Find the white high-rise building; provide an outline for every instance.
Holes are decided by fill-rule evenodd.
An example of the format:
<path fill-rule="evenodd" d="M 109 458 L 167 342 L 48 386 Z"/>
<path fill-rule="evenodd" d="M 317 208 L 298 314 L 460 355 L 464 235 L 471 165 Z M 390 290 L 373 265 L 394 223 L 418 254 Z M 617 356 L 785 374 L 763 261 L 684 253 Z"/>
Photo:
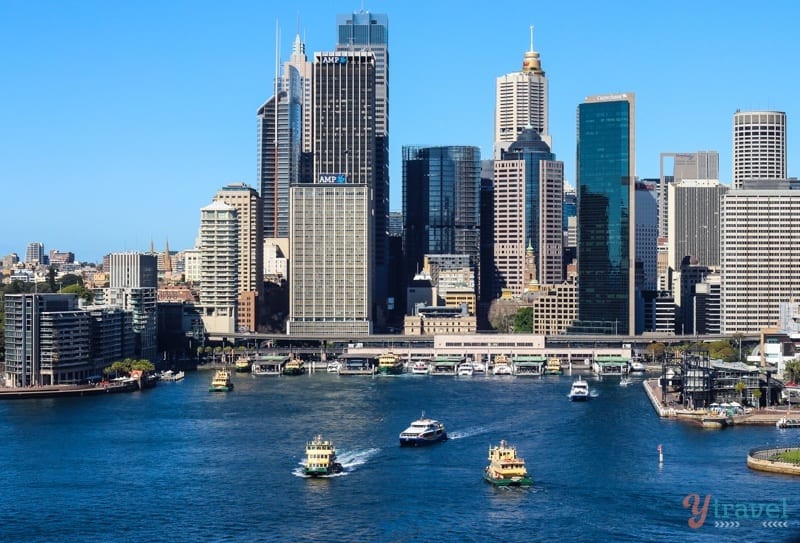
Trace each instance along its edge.
<path fill-rule="evenodd" d="M 722 205 L 721 300 L 722 307 L 721 330 L 723 334 L 743 333 L 748 334 L 759 333 L 764 327 L 777 327 L 780 317 L 780 304 L 796 298 L 800 290 L 800 230 L 797 226 L 797 219 L 800 215 L 800 190 L 791 190 L 788 181 L 773 181 L 768 188 L 732 190 L 724 196 Z"/>
<path fill-rule="evenodd" d="M 540 56 L 533 48 L 533 27 L 531 27 L 530 50 L 525 53 L 521 70 L 498 77 L 496 83 L 495 136 L 494 159 L 501 159 L 501 153 L 517 140 L 524 129 L 529 126 L 535 129 L 546 143 L 551 147 L 548 122 L 548 82 L 541 65 Z"/>
<path fill-rule="evenodd" d="M 787 177 L 786 132 L 786 113 L 778 111 L 738 111 L 734 114 L 733 125 L 733 188 L 741 188 L 744 181 L 750 179 L 760 180 L 775 179 L 783 179 Z"/>
<path fill-rule="evenodd" d="M 239 295 L 237 313 L 238 327 L 252 331 L 257 330 L 257 309 L 258 301 L 263 300 L 263 240 L 261 200 L 256 190 L 243 183 L 224 186 L 214 197 L 214 201 L 221 201 L 235 208 L 238 221 L 238 289 Z"/>
<path fill-rule="evenodd" d="M 200 303 L 203 323 L 208 333 L 231 333 L 236 331 L 236 316 L 238 289 L 239 222 L 236 209 L 232 206 L 218 200 L 201 209 L 200 239 L 201 265 Z"/>
<path fill-rule="evenodd" d="M 372 331 L 371 297 L 372 241 L 370 187 L 364 184 L 329 183 L 300 185 L 291 188 L 290 271 L 290 317 L 286 327 L 288 335 L 350 336 L 369 335 Z"/>

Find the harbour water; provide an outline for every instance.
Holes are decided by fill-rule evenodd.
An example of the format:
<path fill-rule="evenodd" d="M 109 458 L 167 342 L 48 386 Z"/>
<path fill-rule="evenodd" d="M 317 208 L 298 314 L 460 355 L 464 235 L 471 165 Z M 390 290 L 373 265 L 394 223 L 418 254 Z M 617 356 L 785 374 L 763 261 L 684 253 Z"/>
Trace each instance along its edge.
<path fill-rule="evenodd" d="M 568 402 L 571 376 L 532 378 L 399 376 L 345 377 L 324 373 L 293 377 L 258 377 L 235 373 L 235 391 L 209 394 L 210 372 L 192 372 L 182 381 L 131 394 L 76 398 L 8 401 L 0 403 L 1 456 L 0 524 L 4 542 L 352 541 L 604 541 L 794 541 L 800 533 L 800 479 L 750 471 L 745 464 L 748 450 L 755 447 L 799 445 L 800 431 L 761 427 L 736 427 L 712 431 L 657 417 L 638 380 L 623 388 L 617 379 L 589 380 L 596 397 L 585 403 Z M 481 478 L 489 446 L 503 439 L 516 446 L 534 480 L 532 488 L 494 488 Z M 300 472 L 305 443 L 317 433 L 335 442 L 345 472 L 331 478 L 305 479 Z M 398 433 L 422 413 L 445 422 L 451 440 L 426 448 L 399 448 Z M 663 446 L 664 462 L 660 465 L 657 446 Z"/>

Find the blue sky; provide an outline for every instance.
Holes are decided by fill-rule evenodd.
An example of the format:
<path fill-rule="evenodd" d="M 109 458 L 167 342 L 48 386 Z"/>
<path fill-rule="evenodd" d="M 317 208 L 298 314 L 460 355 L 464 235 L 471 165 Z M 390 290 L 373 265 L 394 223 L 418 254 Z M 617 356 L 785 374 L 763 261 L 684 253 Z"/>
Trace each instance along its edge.
<path fill-rule="evenodd" d="M 81 261 L 98 261 L 106 252 L 148 250 L 151 238 L 160 251 L 167 239 L 173 251 L 193 247 L 201 209 L 221 186 L 234 181 L 256 186 L 256 108 L 271 95 L 274 70 L 276 20 L 281 28 L 281 58 L 286 59 L 296 32 L 304 36 L 308 54 L 334 48 L 336 15 L 364 9 L 389 16 L 391 209 L 401 209 L 401 149 L 403 145 L 475 145 L 490 159 L 493 135 L 495 77 L 518 70 L 529 43 L 529 25 L 535 25 L 535 49 L 539 51 L 550 85 L 550 127 L 555 155 L 565 162 L 566 179 L 574 184 L 576 106 L 589 94 L 636 92 L 636 172 L 641 177 L 657 177 L 660 151 L 718 150 L 722 182 L 731 182 L 731 119 L 736 109 L 776 109 L 788 113 L 788 174 L 796 176 L 798 147 L 793 136 L 800 114 L 798 103 L 800 43 L 796 36 L 800 3 L 784 0 L 757 3 L 740 1 L 660 2 L 530 2 L 466 3 L 462 1 L 231 1 L 0 1 L 0 200 L 0 254 L 23 253 L 29 241 L 41 241 L 49 249 L 72 250 Z"/>

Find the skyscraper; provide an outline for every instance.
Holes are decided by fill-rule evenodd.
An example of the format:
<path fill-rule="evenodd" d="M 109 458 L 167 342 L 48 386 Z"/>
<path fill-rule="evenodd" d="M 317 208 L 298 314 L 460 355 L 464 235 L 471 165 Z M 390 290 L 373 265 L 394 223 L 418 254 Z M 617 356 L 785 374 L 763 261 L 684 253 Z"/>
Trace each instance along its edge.
<path fill-rule="evenodd" d="M 723 334 L 743 333 L 750 334 L 759 333 L 763 328 L 776 326 L 780 316 L 780 304 L 797 298 L 800 281 L 800 233 L 797 227 L 797 218 L 800 214 L 800 191 L 794 181 L 757 182 L 754 189 L 746 185 L 742 189 L 728 191 L 723 198 L 721 240 L 721 296 L 722 314 L 721 325 Z"/>
<path fill-rule="evenodd" d="M 635 100 L 632 93 L 588 97 L 578 106 L 577 161 L 578 221 L 578 267 L 579 307 L 577 328 L 598 333 L 631 334 L 635 332 L 635 210 L 634 125 Z"/>
<path fill-rule="evenodd" d="M 235 208 L 238 225 L 238 252 L 237 256 L 238 284 L 237 326 L 243 330 L 256 331 L 258 321 L 258 302 L 263 301 L 263 250 L 262 207 L 258 192 L 244 183 L 227 185 L 217 192 L 213 199 L 227 204 Z"/>
<path fill-rule="evenodd" d="M 200 238 L 200 301 L 203 323 L 207 332 L 214 334 L 236 332 L 236 313 L 238 298 L 238 281 L 239 223 L 236 208 L 221 201 L 217 200 L 201 209 Z"/>
<path fill-rule="evenodd" d="M 268 238 L 289 238 L 289 187 L 300 180 L 302 150 L 311 148 L 311 82 L 310 63 L 306 60 L 304 45 L 297 37 L 291 58 L 284 66 L 283 76 L 276 79 L 275 94 L 257 110 L 257 176 L 261 198 L 263 222 L 263 237 Z"/>
<path fill-rule="evenodd" d="M 344 337 L 372 334 L 371 269 L 371 213 L 372 205 L 367 184 L 335 183 L 301 184 L 291 188 L 292 235 L 290 245 L 290 317 L 286 327 L 288 335 L 311 335 Z"/>
<path fill-rule="evenodd" d="M 480 151 L 477 147 L 465 146 L 445 146 L 437 147 L 403 146 L 403 188 L 404 254 L 406 263 L 405 278 L 408 282 L 420 271 L 426 254 L 448 254 L 469 255 L 472 268 L 478 268 L 480 252 Z"/>
<path fill-rule="evenodd" d="M 669 186 L 669 200 L 675 204 L 670 207 L 668 222 L 669 252 L 669 266 L 676 271 L 680 270 L 682 260 L 689 255 L 692 261 L 699 265 L 717 268 L 720 264 L 720 213 L 722 198 L 730 189 L 715 179 L 684 179 Z"/>
<path fill-rule="evenodd" d="M 495 131 L 495 147 L 494 158 L 498 159 L 511 143 L 515 142 L 525 128 L 531 125 L 550 146 L 548 119 L 548 82 L 541 64 L 539 53 L 533 50 L 533 27 L 531 27 L 530 50 L 525 52 L 521 70 L 498 77 L 496 84 Z"/>
<path fill-rule="evenodd" d="M 736 111 L 733 120 L 733 188 L 741 188 L 744 181 L 750 179 L 762 180 L 773 179 L 785 179 L 787 175 L 786 140 L 786 113 L 777 111 Z"/>
<path fill-rule="evenodd" d="M 388 241 L 390 198 L 389 159 L 389 53 L 388 46 L 389 36 L 387 15 L 360 11 L 355 13 L 337 15 L 337 33 L 336 52 L 371 52 L 374 56 L 374 108 L 372 112 L 374 116 L 374 141 L 367 141 L 375 147 L 371 158 L 372 178 L 370 185 L 373 190 L 374 208 L 374 218 L 373 253 L 374 259 L 373 300 L 376 305 L 375 312 L 376 325 L 382 328 L 388 293 Z"/>
<path fill-rule="evenodd" d="M 563 233 L 562 229 L 563 201 L 563 162 L 558 161 L 534 128 L 527 127 L 502 155 L 502 160 L 494 160 L 494 246 L 493 265 L 496 275 L 495 296 L 499 295 L 501 288 L 508 288 L 519 297 L 527 287 L 524 275 L 526 253 L 531 250 L 535 267 L 534 276 L 539 284 L 557 284 L 563 281 Z"/>
<path fill-rule="evenodd" d="M 683 152 L 679 153 L 671 152 L 660 153 L 660 176 L 658 190 L 658 198 L 659 237 L 664 238 L 668 236 L 667 218 L 670 212 L 669 207 L 669 188 L 670 184 L 679 182 L 685 179 L 719 179 L 719 155 L 717 151 L 699 151 L 690 153 Z M 672 168 L 670 169 L 670 158 Z"/>

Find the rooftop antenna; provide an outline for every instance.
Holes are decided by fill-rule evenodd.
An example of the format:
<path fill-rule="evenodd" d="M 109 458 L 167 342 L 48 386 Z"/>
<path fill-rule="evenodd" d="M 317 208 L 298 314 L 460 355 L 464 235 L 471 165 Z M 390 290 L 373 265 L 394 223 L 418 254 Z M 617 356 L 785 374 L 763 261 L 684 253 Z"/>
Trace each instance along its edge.
<path fill-rule="evenodd" d="M 278 108 L 279 71 L 280 57 L 279 49 L 280 45 L 280 31 L 278 18 L 276 21 L 275 64 L 274 85 L 274 119 L 275 129 L 273 130 L 274 134 L 274 144 L 276 148 L 278 144 L 278 132 L 277 128 Z"/>
<path fill-rule="evenodd" d="M 534 32 L 534 25 L 530 25 L 530 51 L 533 52 L 534 50 L 533 36 Z"/>

